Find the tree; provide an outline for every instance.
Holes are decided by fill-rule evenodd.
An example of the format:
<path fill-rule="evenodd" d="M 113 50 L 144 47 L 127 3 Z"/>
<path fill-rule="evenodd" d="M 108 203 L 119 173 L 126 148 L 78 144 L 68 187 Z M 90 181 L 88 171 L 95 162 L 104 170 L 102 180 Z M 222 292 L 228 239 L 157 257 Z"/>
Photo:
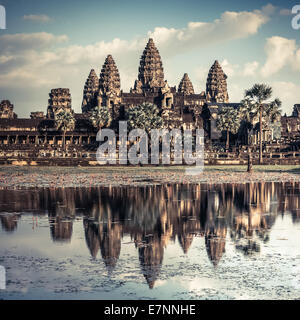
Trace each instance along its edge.
<path fill-rule="evenodd" d="M 159 113 L 159 109 L 156 105 L 149 103 L 144 103 L 140 105 L 130 107 L 126 113 L 126 118 L 128 121 L 128 129 L 130 130 L 139 128 L 140 129 L 144 129 L 147 133 L 151 133 L 151 129 L 159 129 L 163 127 L 163 120 Z"/>
<path fill-rule="evenodd" d="M 105 106 L 98 106 L 100 107 L 96 107 L 91 111 L 90 120 L 91 124 L 98 130 L 104 127 L 109 127 L 112 121 L 111 113 L 110 113 L 109 109 Z"/>
<path fill-rule="evenodd" d="M 75 118 L 73 112 L 71 112 L 67 110 L 61 109 L 55 116 L 55 126 L 57 130 L 61 130 L 63 133 L 63 148 L 65 148 L 65 135 L 67 130 L 74 130 L 75 126 Z"/>
<path fill-rule="evenodd" d="M 259 157 L 259 162 L 261 165 L 263 161 L 262 154 L 262 139 L 263 123 L 267 128 L 270 122 L 274 122 L 281 113 L 280 107 L 282 102 L 277 98 L 273 101 L 267 102 L 272 96 L 272 88 L 264 84 L 254 84 L 253 87 L 245 91 L 245 97 L 242 103 L 244 107 L 245 117 L 251 122 L 259 116 L 259 138 L 260 142 Z M 264 123 L 262 122 L 264 118 Z"/>
<path fill-rule="evenodd" d="M 221 131 L 226 131 L 226 150 L 230 149 L 229 148 L 229 142 L 230 133 L 235 134 L 237 133 L 240 126 L 240 120 L 239 111 L 236 109 L 232 107 L 224 107 L 218 114 L 218 118 L 216 122 L 217 129 Z"/>

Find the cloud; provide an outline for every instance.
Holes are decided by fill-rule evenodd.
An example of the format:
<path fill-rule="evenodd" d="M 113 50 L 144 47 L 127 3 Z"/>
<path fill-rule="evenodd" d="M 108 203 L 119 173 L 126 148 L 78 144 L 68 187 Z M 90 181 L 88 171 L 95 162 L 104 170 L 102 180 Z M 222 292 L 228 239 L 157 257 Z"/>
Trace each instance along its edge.
<path fill-rule="evenodd" d="M 0 55 L 5 54 L 12 54 L 10 55 L 18 54 L 22 54 L 28 50 L 32 51 L 34 50 L 38 52 L 39 50 L 50 49 L 53 45 L 65 42 L 68 40 L 68 37 L 65 35 L 56 36 L 52 34 L 44 32 L 34 33 L 27 34 L 23 33 L 13 34 L 7 34 L 0 36 Z"/>
<path fill-rule="evenodd" d="M 29 21 L 41 23 L 46 23 L 51 21 L 51 18 L 48 16 L 44 14 L 36 15 L 30 14 L 32 15 L 24 15 L 23 18 L 24 20 Z"/>
<path fill-rule="evenodd" d="M 73 105 L 76 111 L 80 110 L 83 86 L 91 68 L 95 68 L 98 74 L 107 54 L 112 54 L 120 71 L 122 90 L 128 91 L 137 77 L 140 54 L 143 50 L 149 37 L 153 37 L 164 61 L 173 56 L 203 47 L 248 37 L 257 33 L 259 28 L 269 20 L 268 16 L 262 11 L 256 10 L 252 12 L 225 12 L 217 19 L 211 22 L 190 22 L 182 29 L 158 27 L 148 32 L 146 36 L 142 36 L 129 40 L 124 40 L 116 38 L 111 41 L 102 41 L 87 45 L 67 45 L 68 37 L 64 35 L 54 35 L 47 32 L 10 34 L 0 36 L 0 91 L 5 92 L 5 95 L 16 95 L 24 105 L 27 101 L 21 97 L 25 91 L 32 96 L 38 97 L 43 93 L 43 104 L 47 102 L 45 97 L 52 87 L 67 87 L 71 89 Z M 227 65 L 227 73 L 231 74 L 230 65 Z M 168 78 L 170 85 L 174 85 L 173 80 Z M 174 72 L 174 79 L 178 76 Z"/>
<path fill-rule="evenodd" d="M 278 82 L 272 82 L 271 85 L 273 89 L 273 96 L 275 97 L 279 97 L 282 102 L 282 107 L 283 115 L 285 112 L 289 115 L 294 104 L 299 103 L 300 103 L 300 85 L 298 85 L 292 82 L 276 81 Z"/>
<path fill-rule="evenodd" d="M 273 5 L 270 3 L 262 7 L 261 11 L 265 14 L 267 15 L 271 15 L 274 14 L 277 8 L 277 7 Z"/>
<path fill-rule="evenodd" d="M 287 16 L 292 15 L 291 9 L 281 9 L 279 12 L 279 14 L 283 16 Z"/>
<path fill-rule="evenodd" d="M 254 62 L 249 62 L 244 65 L 244 69 L 242 73 L 243 73 L 244 76 L 255 76 L 256 74 L 257 68 L 258 70 L 259 63 L 256 61 L 252 61 Z"/>
<path fill-rule="evenodd" d="M 272 36 L 274 37 L 268 38 L 265 46 L 265 50 L 267 57 L 266 61 L 264 65 L 261 70 L 261 75 L 264 77 L 268 77 L 276 73 L 286 66 L 288 66 L 295 71 L 300 70 L 300 49 L 297 48 L 296 41 L 293 39 L 289 39 L 282 37 L 276 36 Z"/>
<path fill-rule="evenodd" d="M 257 33 L 258 29 L 269 20 L 268 16 L 258 9 L 252 12 L 233 12 L 227 11 L 223 13 L 219 19 L 217 19 L 210 23 L 204 22 L 192 22 L 188 23 L 187 27 L 180 29 L 160 27 L 156 27 L 154 31 L 148 32 L 148 36 L 153 38 L 160 48 L 163 54 L 170 55 L 185 52 L 193 48 L 206 46 L 217 43 L 220 43 L 237 39 L 245 38 L 254 34 Z"/>

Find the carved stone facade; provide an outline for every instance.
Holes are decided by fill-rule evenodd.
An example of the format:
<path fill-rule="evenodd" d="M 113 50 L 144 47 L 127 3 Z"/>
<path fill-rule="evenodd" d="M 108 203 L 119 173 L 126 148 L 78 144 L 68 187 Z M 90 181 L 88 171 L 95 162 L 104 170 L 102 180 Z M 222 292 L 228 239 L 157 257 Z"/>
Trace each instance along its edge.
<path fill-rule="evenodd" d="M 227 103 L 229 102 L 229 98 L 227 90 L 227 75 L 223 72 L 222 68 L 217 60 L 216 60 L 210 69 L 208 75 L 207 79 L 206 88 L 207 100 L 211 102 Z"/>
<path fill-rule="evenodd" d="M 30 117 L 32 119 L 44 119 L 45 117 L 45 115 L 43 111 L 37 111 L 35 112 L 31 112 Z"/>
<path fill-rule="evenodd" d="M 2 100 L 0 104 L 0 118 L 3 119 L 13 119 L 17 117 L 13 110 L 14 108 L 13 104 L 11 104 L 9 100 Z"/>
<path fill-rule="evenodd" d="M 178 92 L 188 95 L 190 94 L 194 94 L 194 89 L 192 83 L 189 78 L 187 73 L 185 73 L 181 81 L 180 82 L 178 89 Z"/>
<path fill-rule="evenodd" d="M 83 93 L 82 110 L 83 112 L 87 112 L 91 110 L 97 103 L 97 97 L 99 90 L 99 79 L 94 69 L 92 69 L 87 79 L 85 84 Z"/>
<path fill-rule="evenodd" d="M 112 107 L 120 102 L 120 92 L 121 94 L 120 85 L 120 77 L 118 69 L 112 56 L 108 55 L 103 65 L 100 75 L 99 83 L 98 100 L 98 106 L 103 105 L 103 106 Z"/>
<path fill-rule="evenodd" d="M 56 89 L 52 89 L 49 95 L 48 105 L 47 114 L 47 118 L 52 119 L 54 119 L 56 114 L 62 109 L 72 112 L 71 99 L 71 97 L 70 90 L 66 88 L 58 88 Z"/>
<path fill-rule="evenodd" d="M 149 92 L 158 92 L 160 88 L 164 87 L 165 83 L 164 82 L 164 73 L 161 58 L 159 52 L 154 43 L 153 39 L 150 38 L 144 50 L 140 60 L 140 64 L 138 78 L 135 83 L 134 88 L 132 92 L 136 93 Z"/>

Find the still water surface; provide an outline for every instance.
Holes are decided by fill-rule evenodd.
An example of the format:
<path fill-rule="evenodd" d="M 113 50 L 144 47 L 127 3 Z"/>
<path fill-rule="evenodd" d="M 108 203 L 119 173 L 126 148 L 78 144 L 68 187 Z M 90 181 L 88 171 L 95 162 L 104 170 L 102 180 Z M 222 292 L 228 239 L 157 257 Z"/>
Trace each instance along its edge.
<path fill-rule="evenodd" d="M 251 183 L 247 184 L 227 184 L 175 185 L 132 187 L 63 188 L 55 189 L 0 190 L 0 264 L 6 268 L 7 278 L 6 290 L 0 290 L 0 299 L 294 299 L 300 299 L 300 183 Z"/>

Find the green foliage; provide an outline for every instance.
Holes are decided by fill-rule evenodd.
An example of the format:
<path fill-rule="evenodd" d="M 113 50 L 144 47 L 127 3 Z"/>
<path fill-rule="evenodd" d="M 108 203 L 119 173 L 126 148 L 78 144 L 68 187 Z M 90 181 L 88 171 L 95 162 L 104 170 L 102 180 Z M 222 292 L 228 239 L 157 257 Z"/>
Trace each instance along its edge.
<path fill-rule="evenodd" d="M 63 109 L 61 109 L 55 116 L 54 122 L 55 120 L 55 126 L 57 130 L 60 130 L 64 132 L 64 133 L 68 130 L 74 130 L 75 126 L 75 118 L 73 113 L 67 110 Z"/>
<path fill-rule="evenodd" d="M 112 121 L 111 113 L 110 112 L 106 106 L 99 106 L 101 107 L 96 107 L 91 111 L 90 120 L 91 123 L 95 128 L 100 129 L 104 127 L 109 127 Z"/>
<path fill-rule="evenodd" d="M 269 86 L 265 84 L 254 84 L 253 87 L 245 91 L 245 97 L 257 102 L 260 103 L 263 101 L 268 100 L 272 95 L 272 88 Z"/>
<path fill-rule="evenodd" d="M 151 129 L 159 129 L 163 127 L 163 120 L 159 113 L 159 109 L 156 105 L 149 103 L 144 103 L 140 105 L 130 107 L 126 113 L 126 118 L 128 122 L 128 130 L 137 129 L 143 129 L 150 134 Z"/>
<path fill-rule="evenodd" d="M 239 111 L 236 109 L 232 107 L 225 107 L 218 113 L 218 118 L 216 122 L 217 129 L 221 131 L 225 130 L 235 134 L 237 133 L 240 126 L 240 118 Z"/>
<path fill-rule="evenodd" d="M 260 111 L 262 114 L 263 126 L 266 130 L 272 122 L 273 123 L 278 120 L 281 114 L 281 101 L 277 98 L 272 101 L 265 101 L 270 99 L 272 94 L 272 88 L 264 84 L 256 84 L 250 89 L 245 91 L 245 97 L 242 101 L 242 111 L 244 120 L 252 124 L 255 120 L 257 121 L 259 117 Z"/>

